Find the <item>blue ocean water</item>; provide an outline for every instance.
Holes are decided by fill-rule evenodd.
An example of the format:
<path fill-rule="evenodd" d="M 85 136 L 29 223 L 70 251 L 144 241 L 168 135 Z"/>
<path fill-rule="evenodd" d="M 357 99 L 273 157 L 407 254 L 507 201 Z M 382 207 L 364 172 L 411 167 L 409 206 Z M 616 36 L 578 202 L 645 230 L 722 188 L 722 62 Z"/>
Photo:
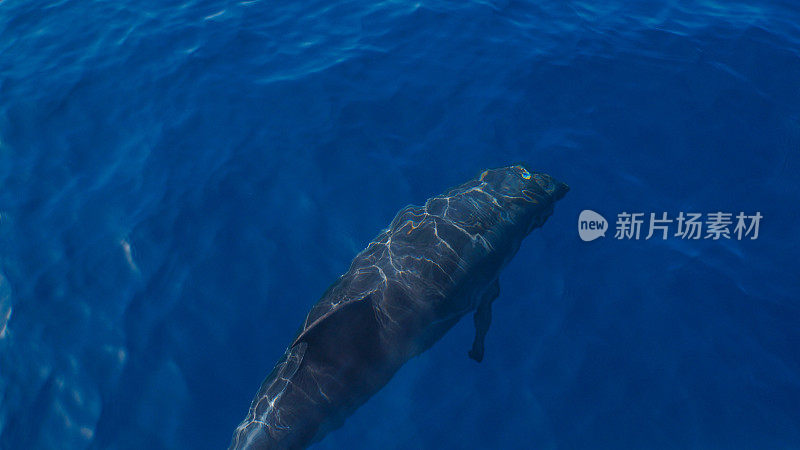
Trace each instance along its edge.
<path fill-rule="evenodd" d="M 489 168 L 523 161 L 570 184 L 572 189 L 543 228 L 533 233 L 504 273 L 482 364 L 466 357 L 473 336 L 472 319 L 465 319 L 428 352 L 407 364 L 388 385 L 315 449 L 742 448 L 799 448 L 800 424 L 800 233 L 800 6 L 790 1 L 417 1 L 66 1 L 7 0 L 0 2 L 0 449 L 224 449 L 261 381 L 284 350 L 312 303 L 404 204 L 418 203 Z M 610 235 L 587 244 L 578 238 L 576 219 L 583 208 L 597 211 L 613 222 L 618 212 L 757 212 L 764 216 L 758 240 L 616 240 Z"/>

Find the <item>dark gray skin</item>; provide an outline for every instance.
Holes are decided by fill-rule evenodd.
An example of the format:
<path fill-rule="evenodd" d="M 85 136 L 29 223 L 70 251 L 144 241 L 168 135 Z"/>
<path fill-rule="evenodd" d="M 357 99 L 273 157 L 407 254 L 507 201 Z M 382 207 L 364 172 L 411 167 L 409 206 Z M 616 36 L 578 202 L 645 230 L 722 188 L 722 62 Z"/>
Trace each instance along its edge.
<path fill-rule="evenodd" d="M 400 211 L 389 226 L 355 258 L 347 272 L 329 288 L 311 310 L 297 335 L 258 392 L 245 419 L 236 429 L 230 449 L 302 449 L 340 426 L 353 411 L 384 386 L 405 362 L 426 350 L 467 313 L 475 311 L 476 336 L 468 355 L 480 363 L 484 353 L 484 341 L 491 319 L 491 305 L 499 293 L 498 274 L 517 251 L 523 239 L 551 215 L 555 201 L 563 197 L 569 188 L 547 175 L 534 173 L 522 165 L 484 171 L 480 176 L 427 201 L 423 207 L 409 206 Z"/>

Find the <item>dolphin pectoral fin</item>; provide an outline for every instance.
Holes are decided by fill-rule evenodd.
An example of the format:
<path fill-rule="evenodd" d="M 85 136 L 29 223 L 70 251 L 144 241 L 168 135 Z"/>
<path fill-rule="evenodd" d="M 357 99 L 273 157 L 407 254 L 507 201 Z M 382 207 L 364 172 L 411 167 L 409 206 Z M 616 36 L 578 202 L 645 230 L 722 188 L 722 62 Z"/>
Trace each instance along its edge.
<path fill-rule="evenodd" d="M 472 347 L 468 354 L 470 358 L 478 362 L 482 361 L 484 353 L 484 344 L 485 338 L 491 323 L 491 304 L 499 296 L 499 283 L 496 279 L 486 292 L 483 298 L 478 306 L 474 315 L 474 321 L 476 332 Z"/>

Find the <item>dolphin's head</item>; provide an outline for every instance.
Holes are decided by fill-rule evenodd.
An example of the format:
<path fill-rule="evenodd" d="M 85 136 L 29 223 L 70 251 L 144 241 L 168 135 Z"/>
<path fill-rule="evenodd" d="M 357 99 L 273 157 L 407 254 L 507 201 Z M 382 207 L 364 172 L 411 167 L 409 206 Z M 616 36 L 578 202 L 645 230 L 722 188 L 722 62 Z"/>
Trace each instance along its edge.
<path fill-rule="evenodd" d="M 495 198 L 502 213 L 501 226 L 520 230 L 524 233 L 522 237 L 543 224 L 552 212 L 554 203 L 561 198 L 569 191 L 569 187 L 565 184 L 556 180 L 549 175 L 533 171 L 524 163 L 511 166 L 486 170 L 480 175 L 481 189 Z"/>

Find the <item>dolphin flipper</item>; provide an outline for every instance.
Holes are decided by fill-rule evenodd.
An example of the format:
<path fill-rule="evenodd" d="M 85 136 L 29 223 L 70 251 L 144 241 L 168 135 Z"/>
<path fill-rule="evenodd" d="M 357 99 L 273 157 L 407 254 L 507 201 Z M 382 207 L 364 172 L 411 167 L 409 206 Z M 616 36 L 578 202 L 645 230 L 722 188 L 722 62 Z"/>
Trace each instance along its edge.
<path fill-rule="evenodd" d="M 484 353 L 484 345 L 485 337 L 488 331 L 491 321 L 491 304 L 499 296 L 499 281 L 495 280 L 486 291 L 478 306 L 474 315 L 474 321 L 476 332 L 472 347 L 468 356 L 478 362 L 482 361 Z"/>

